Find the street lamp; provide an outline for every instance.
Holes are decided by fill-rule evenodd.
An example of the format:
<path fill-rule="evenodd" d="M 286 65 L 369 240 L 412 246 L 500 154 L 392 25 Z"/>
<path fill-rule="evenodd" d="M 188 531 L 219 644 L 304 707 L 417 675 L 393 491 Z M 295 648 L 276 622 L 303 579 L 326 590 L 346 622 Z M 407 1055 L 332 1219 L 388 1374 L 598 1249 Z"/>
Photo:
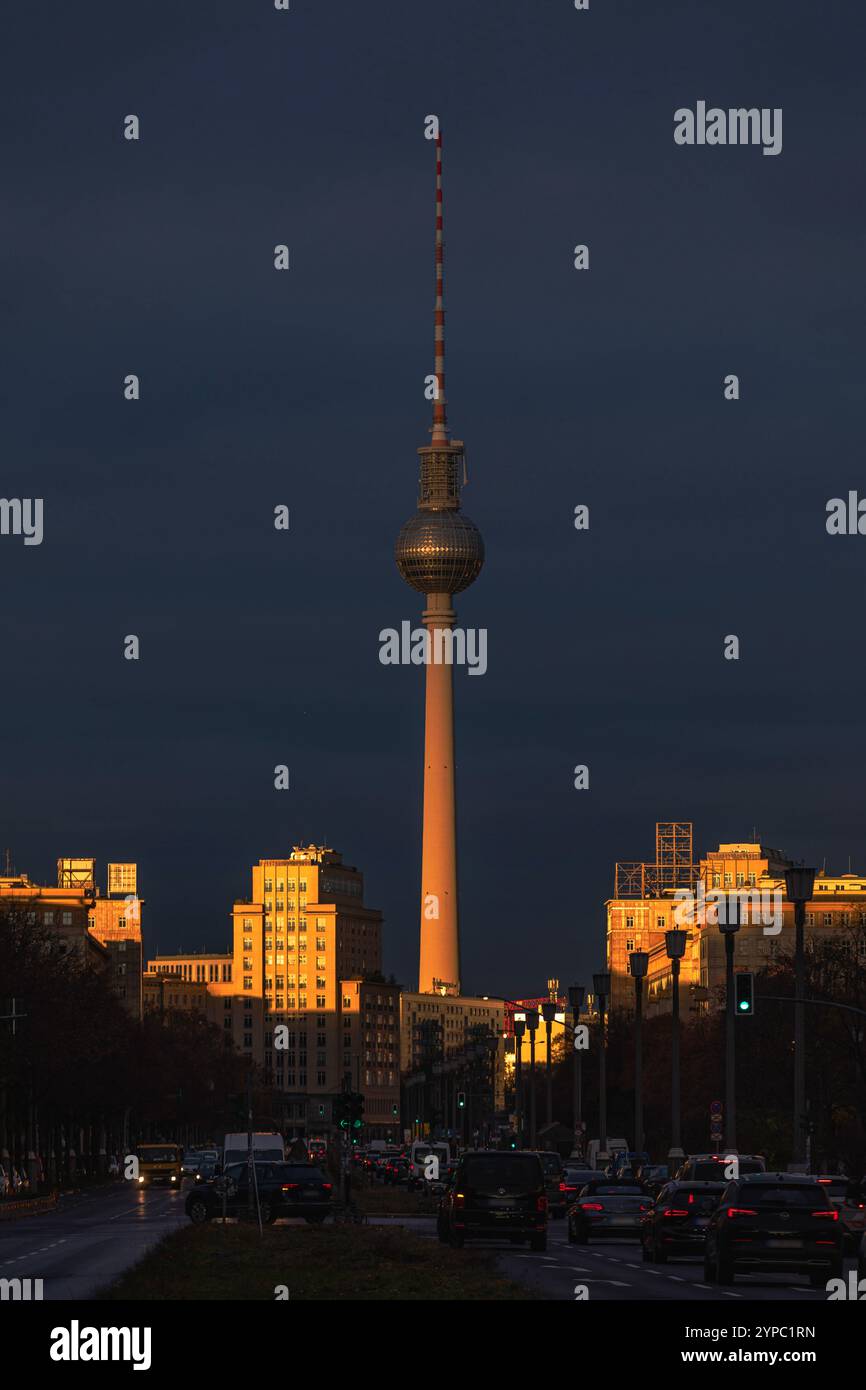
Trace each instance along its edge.
<path fill-rule="evenodd" d="M 593 974 L 593 986 L 599 1012 L 601 1045 L 599 1051 L 599 1132 L 600 1147 L 598 1159 L 607 1158 L 607 1100 L 605 1013 L 610 994 L 611 982 L 610 971 Z"/>
<path fill-rule="evenodd" d="M 634 951 L 629 954 L 630 971 L 635 981 L 635 1098 L 634 1148 L 637 1153 L 643 1152 L 643 1108 L 642 1085 L 642 1026 L 643 1004 L 643 983 L 648 971 L 649 954 L 643 951 Z"/>
<path fill-rule="evenodd" d="M 517 1140 L 519 1148 L 523 1147 L 523 1118 L 524 1103 L 522 1079 L 522 1045 L 526 1027 L 526 1020 L 515 1018 L 513 1024 L 515 1039 L 516 1065 L 516 1097 Z"/>
<path fill-rule="evenodd" d="M 536 1103 L 535 1080 L 535 1055 L 536 1037 L 539 1021 L 538 1009 L 526 1011 L 526 1024 L 530 1037 L 530 1148 L 534 1151 L 536 1147 Z"/>
<path fill-rule="evenodd" d="M 682 1159 L 684 1155 L 681 1143 L 680 1051 L 680 1001 L 679 997 L 680 963 L 684 955 L 687 942 L 687 932 L 675 929 L 665 932 L 665 945 L 667 955 L 671 962 L 672 976 L 672 1037 L 671 1046 L 672 1068 L 671 1100 L 672 1108 L 671 1133 L 671 1146 L 668 1156 L 672 1159 Z"/>
<path fill-rule="evenodd" d="M 787 898 L 794 903 L 795 937 L 795 998 L 793 1156 L 795 1162 L 804 1162 L 806 1153 L 805 1102 L 805 953 L 804 932 L 806 907 L 814 892 L 815 870 L 798 865 L 787 868 L 785 874 Z"/>
<path fill-rule="evenodd" d="M 725 1117 L 725 1144 L 728 1152 L 733 1152 L 736 1147 L 735 1023 L 734 956 L 734 938 L 740 927 L 740 898 L 738 893 L 728 893 L 721 904 L 722 910 L 718 923 L 720 932 L 724 935 L 726 958 L 726 1037 L 725 1060 L 726 1082 Z"/>
<path fill-rule="evenodd" d="M 557 1004 L 555 1000 L 547 1000 L 542 1003 L 541 1010 L 546 1030 L 546 1124 L 551 1125 L 553 1118 L 552 1085 L 552 1028 L 557 1010 Z"/>
<path fill-rule="evenodd" d="M 574 1149 L 577 1154 L 582 1155 L 582 1051 L 576 1046 L 580 1012 L 584 1005 L 586 993 L 585 987 L 576 984 L 568 988 L 568 998 L 572 1012 L 573 1034 L 573 1078 L 574 1092 L 573 1109 Z"/>

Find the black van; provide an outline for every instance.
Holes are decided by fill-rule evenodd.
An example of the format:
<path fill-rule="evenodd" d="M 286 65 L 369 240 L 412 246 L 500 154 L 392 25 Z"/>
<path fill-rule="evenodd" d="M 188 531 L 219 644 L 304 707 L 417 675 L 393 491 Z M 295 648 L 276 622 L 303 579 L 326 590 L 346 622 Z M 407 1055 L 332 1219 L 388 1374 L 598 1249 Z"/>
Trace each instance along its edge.
<path fill-rule="evenodd" d="M 515 1243 L 528 1240 L 532 1251 L 545 1251 L 547 1242 L 548 1201 L 541 1162 L 538 1154 L 514 1151 L 478 1150 L 468 1152 L 462 1156 L 440 1204 L 437 1227 L 440 1240 L 460 1249 L 469 1238 L 507 1239 Z"/>

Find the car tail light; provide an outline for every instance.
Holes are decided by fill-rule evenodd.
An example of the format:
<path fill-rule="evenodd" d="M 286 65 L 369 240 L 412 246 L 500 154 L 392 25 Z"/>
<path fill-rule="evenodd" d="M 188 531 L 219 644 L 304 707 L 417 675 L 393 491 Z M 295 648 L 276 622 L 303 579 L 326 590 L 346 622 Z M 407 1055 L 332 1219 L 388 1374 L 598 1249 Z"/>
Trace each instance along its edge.
<path fill-rule="evenodd" d="M 559 1186 L 559 1191 L 564 1192 L 568 1190 L 564 1181 L 560 1181 Z"/>
<path fill-rule="evenodd" d="M 839 1214 L 837 1209 L 833 1208 L 831 1209 L 823 1209 L 812 1212 L 812 1216 L 815 1217 L 828 1218 L 833 1221 L 839 1221 Z"/>
<path fill-rule="evenodd" d="M 729 1207 L 726 1214 L 729 1219 L 740 1217 L 758 1216 L 757 1210 L 732 1207 Z"/>
<path fill-rule="evenodd" d="M 465 1205 L 465 1194 L 460 1192 L 455 1194 L 455 1206 L 458 1208 L 463 1208 Z"/>
<path fill-rule="evenodd" d="M 537 1197 L 536 1210 L 539 1212 L 544 1212 L 547 1210 L 548 1204 L 546 1195 L 541 1195 Z"/>
<path fill-rule="evenodd" d="M 603 1205 L 599 1203 L 585 1202 L 580 1204 L 583 1211 L 603 1211 Z"/>
<path fill-rule="evenodd" d="M 684 1209 L 666 1208 L 662 1212 L 662 1216 L 674 1218 L 684 1217 L 688 1217 L 688 1211 Z"/>
<path fill-rule="evenodd" d="M 295 1190 L 299 1189 L 300 1185 L 299 1183 L 285 1183 L 287 1184 L 282 1184 L 281 1189 L 283 1191 L 288 1191 Z"/>
<path fill-rule="evenodd" d="M 332 1184 L 327 1182 L 321 1184 L 323 1191 L 330 1192 L 332 1191 Z"/>

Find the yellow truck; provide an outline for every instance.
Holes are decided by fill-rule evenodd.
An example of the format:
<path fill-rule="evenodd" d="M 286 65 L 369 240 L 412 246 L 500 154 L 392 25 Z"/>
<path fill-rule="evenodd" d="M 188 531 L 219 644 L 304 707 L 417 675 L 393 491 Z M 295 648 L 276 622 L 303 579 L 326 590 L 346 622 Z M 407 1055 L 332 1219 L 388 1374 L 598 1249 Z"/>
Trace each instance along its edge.
<path fill-rule="evenodd" d="M 137 1186 L 144 1187 L 159 1183 L 180 1188 L 182 1180 L 182 1147 L 174 1143 L 140 1143 L 135 1151 L 138 1162 L 138 1173 Z"/>

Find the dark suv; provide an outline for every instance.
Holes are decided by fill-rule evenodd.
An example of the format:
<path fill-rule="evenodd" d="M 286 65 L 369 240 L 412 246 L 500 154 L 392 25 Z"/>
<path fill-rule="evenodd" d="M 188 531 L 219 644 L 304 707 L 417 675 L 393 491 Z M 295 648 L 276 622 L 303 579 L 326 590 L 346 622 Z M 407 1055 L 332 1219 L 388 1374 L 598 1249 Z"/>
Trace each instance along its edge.
<path fill-rule="evenodd" d="M 463 1155 L 441 1201 L 437 1223 L 439 1239 L 459 1249 L 469 1238 L 508 1239 L 515 1243 L 528 1240 L 532 1251 L 546 1250 L 548 1206 L 544 1175 L 539 1156 L 535 1153 L 491 1150 L 477 1150 Z"/>
<path fill-rule="evenodd" d="M 843 1229 L 838 1210 L 832 1206 L 824 1188 L 814 1179 L 800 1174 L 766 1173 L 743 1176 L 727 1185 L 707 1226 L 704 1254 L 704 1280 L 732 1285 L 737 1272 L 790 1272 L 807 1274 L 813 1287 L 823 1287 L 830 1277 L 839 1277 L 842 1271 Z"/>
<path fill-rule="evenodd" d="M 641 1223 L 641 1238 L 644 1261 L 664 1264 L 669 1256 L 684 1254 L 702 1254 L 709 1220 L 725 1190 L 725 1184 L 701 1181 L 687 1182 L 674 1181 L 663 1186 L 654 1205 Z"/>
<path fill-rule="evenodd" d="M 282 1217 L 301 1217 L 311 1224 L 323 1222 L 331 1210 L 332 1186 L 318 1169 L 308 1164 L 257 1162 L 255 1166 L 255 1184 L 260 1204 L 262 1221 L 269 1224 Z M 222 1216 L 224 1196 L 226 1216 L 242 1218 L 248 1213 L 249 1169 L 247 1164 L 229 1164 L 222 1175 L 194 1187 L 187 1196 L 186 1211 L 193 1223 L 201 1223 Z"/>

